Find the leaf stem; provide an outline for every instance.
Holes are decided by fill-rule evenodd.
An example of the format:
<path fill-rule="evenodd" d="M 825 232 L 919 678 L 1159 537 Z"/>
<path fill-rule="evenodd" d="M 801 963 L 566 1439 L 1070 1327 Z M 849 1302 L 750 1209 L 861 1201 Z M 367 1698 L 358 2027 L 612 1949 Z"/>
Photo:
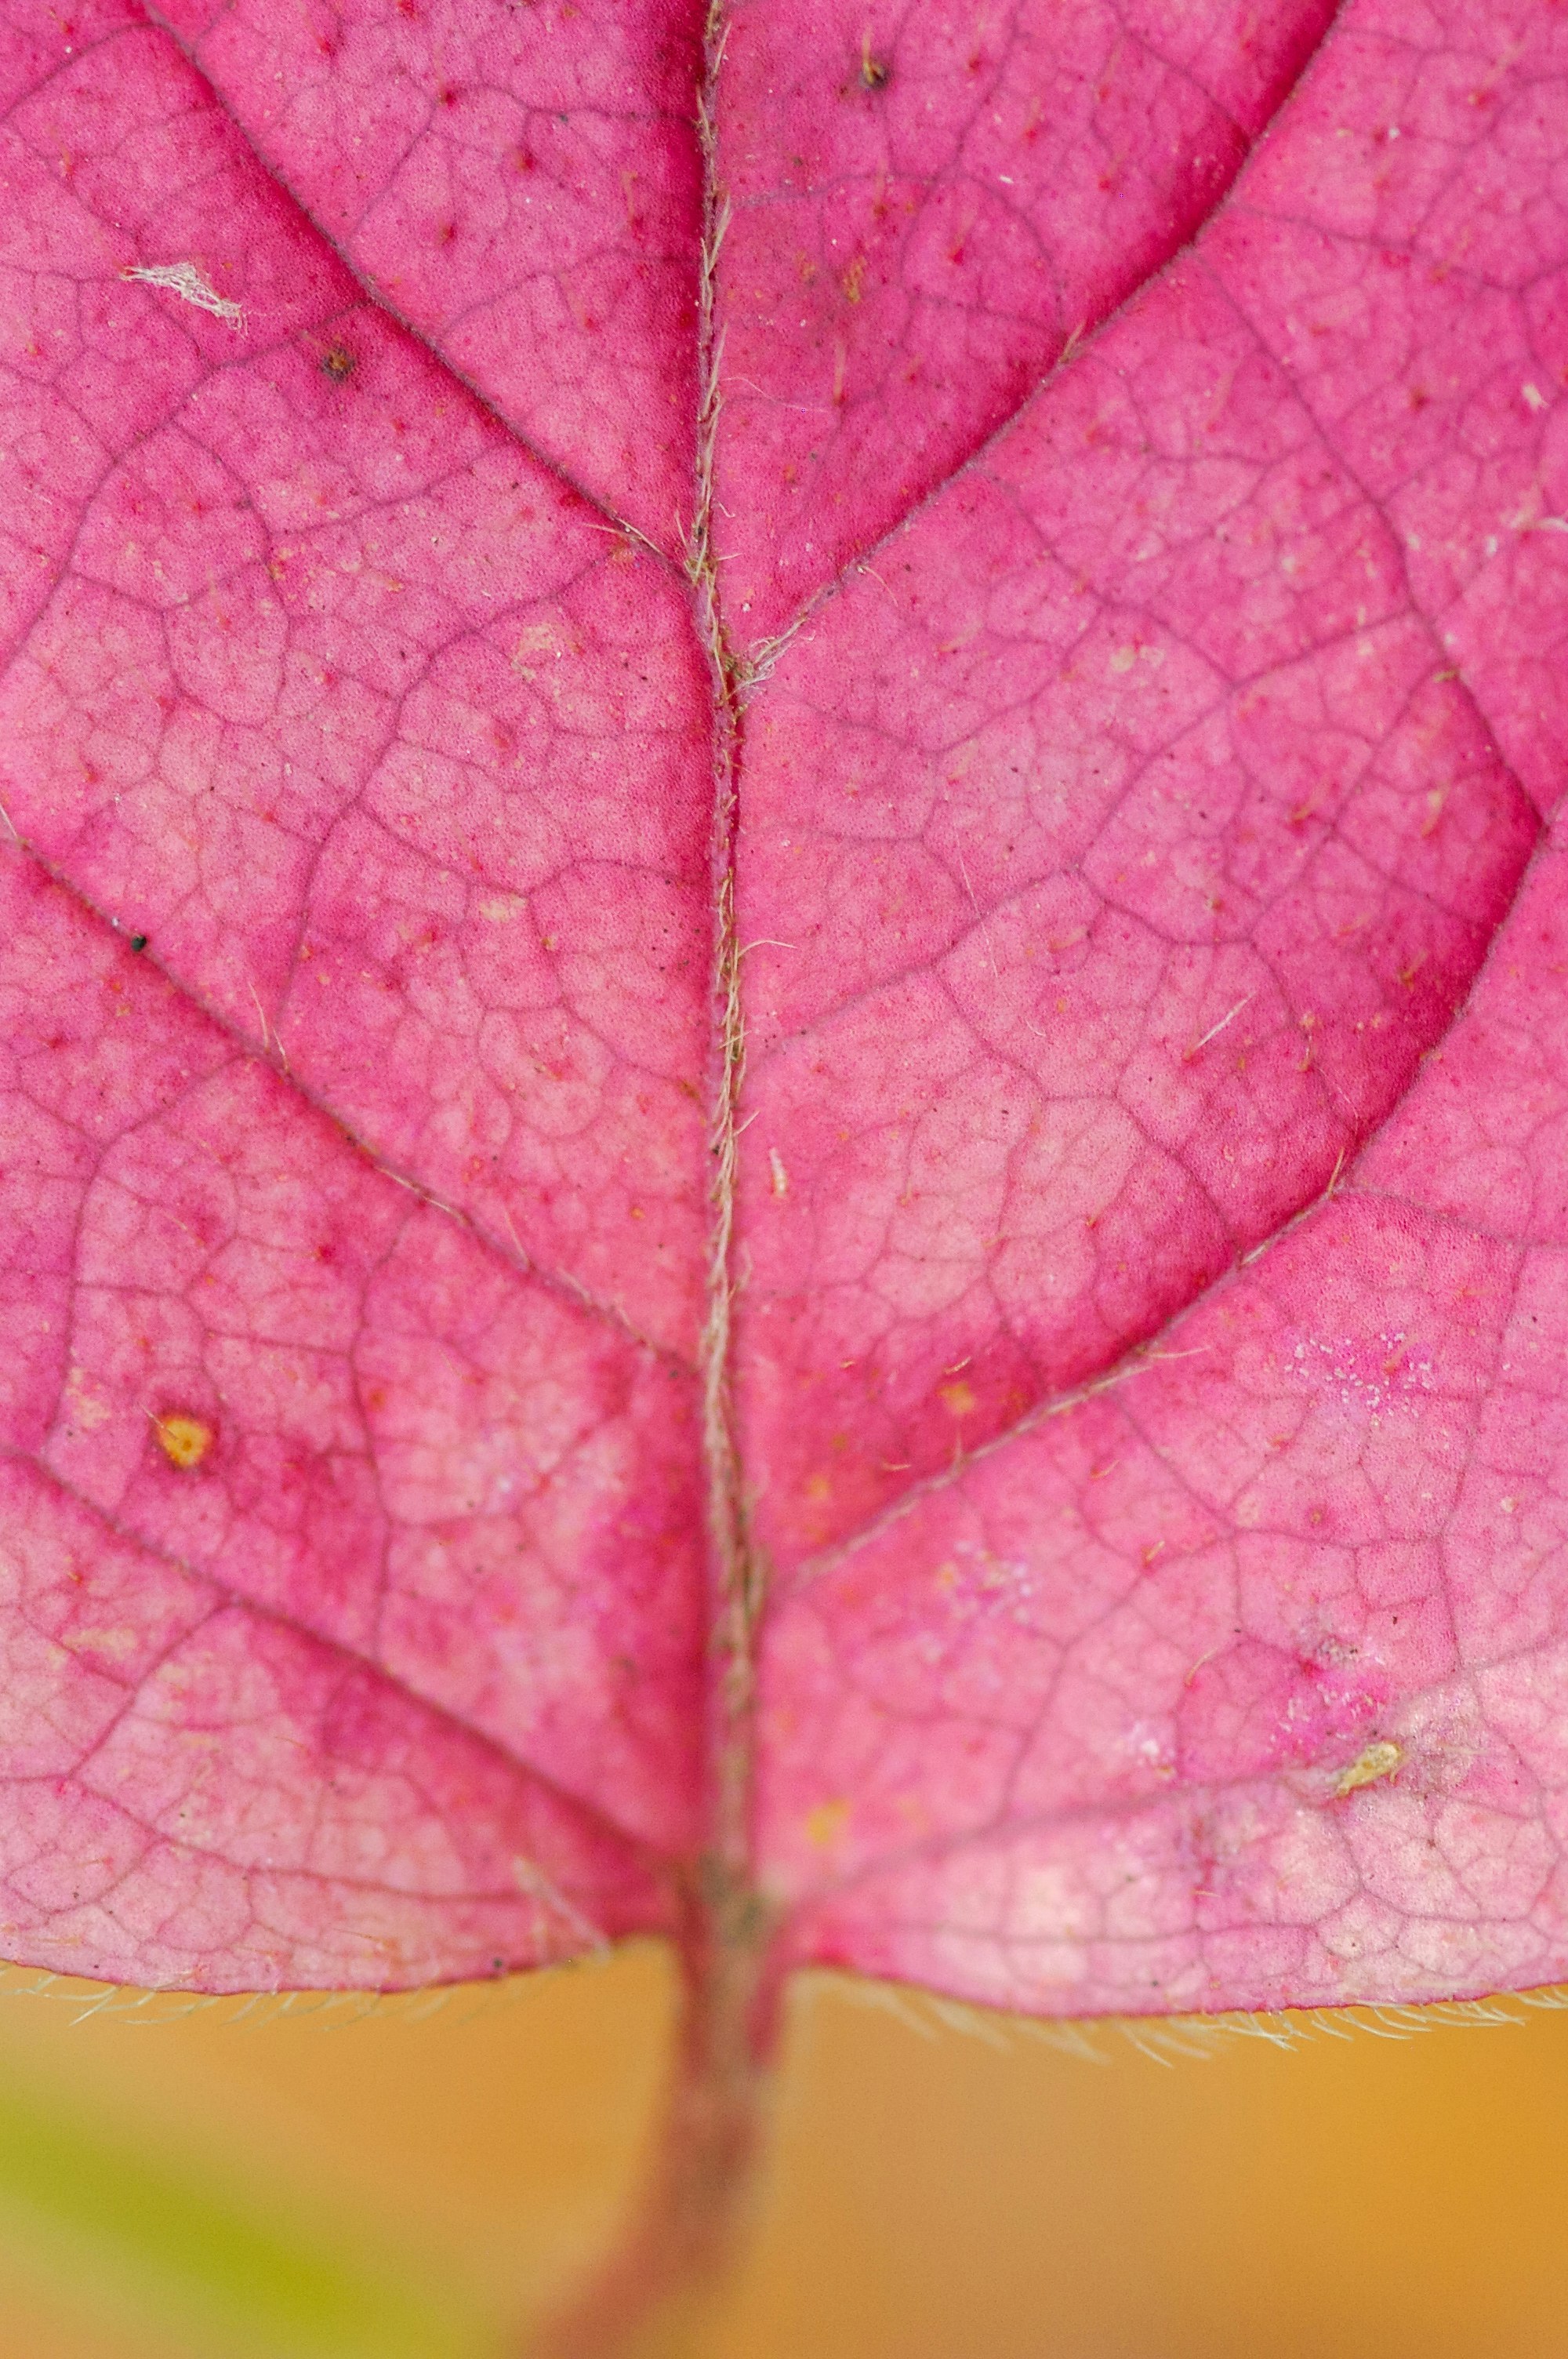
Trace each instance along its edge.
<path fill-rule="evenodd" d="M 751 2213 L 769 2114 L 776 1984 L 768 1968 L 767 1926 L 750 1890 L 710 1872 L 690 1896 L 686 1938 L 682 1940 L 683 2005 L 675 2056 L 643 2186 L 628 2228 L 584 2296 L 556 2318 L 529 2347 L 529 2359 L 692 2359 L 724 2288 Z"/>

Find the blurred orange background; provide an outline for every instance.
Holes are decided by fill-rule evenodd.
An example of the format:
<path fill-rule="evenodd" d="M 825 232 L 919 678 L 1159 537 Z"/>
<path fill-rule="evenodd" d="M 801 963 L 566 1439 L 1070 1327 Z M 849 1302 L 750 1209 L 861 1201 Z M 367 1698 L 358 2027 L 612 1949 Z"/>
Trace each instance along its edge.
<path fill-rule="evenodd" d="M 1568 2013 L 1509 2003 L 1507 2021 L 1376 2018 L 1152 2043 L 1102 2026 L 1064 2051 L 1008 2019 L 953 2015 L 906 1995 L 819 1976 L 795 1992 L 771 2162 L 752 2247 L 700 2359 L 1545 2359 L 1568 2352 Z M 0 1984 L 0 2354 L 20 2359 L 481 2359 L 500 2349 L 501 2321 L 538 2313 L 608 2240 L 655 2101 L 673 1997 L 661 1954 L 634 1948 L 598 1966 L 423 2001 L 183 2008 L 11 1972 Z"/>

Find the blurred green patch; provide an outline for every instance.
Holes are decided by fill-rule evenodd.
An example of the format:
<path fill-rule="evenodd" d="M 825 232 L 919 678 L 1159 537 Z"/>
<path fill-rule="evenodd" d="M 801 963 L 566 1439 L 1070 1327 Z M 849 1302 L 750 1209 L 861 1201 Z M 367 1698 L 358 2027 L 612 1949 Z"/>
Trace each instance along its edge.
<path fill-rule="evenodd" d="M 362 2222 L 308 2216 L 276 2186 L 245 2186 L 239 2174 L 89 2122 L 53 2093 L 21 2084 L 12 2071 L 0 2080 L 0 2264 L 73 2311 L 140 2339 L 167 2359 L 478 2359 L 495 2349 L 495 2332 L 467 2287 L 438 2284 L 394 2250 L 380 2249 Z"/>

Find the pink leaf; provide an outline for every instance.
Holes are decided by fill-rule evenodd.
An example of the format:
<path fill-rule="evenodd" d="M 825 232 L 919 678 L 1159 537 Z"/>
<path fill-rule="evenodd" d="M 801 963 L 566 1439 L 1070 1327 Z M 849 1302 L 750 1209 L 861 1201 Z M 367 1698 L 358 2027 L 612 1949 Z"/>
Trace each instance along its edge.
<path fill-rule="evenodd" d="M 67 15 L 9 0 L 0 38 L 4 854 L 0 936 L 1 1945 L 11 1957 L 142 1983 L 394 1985 L 533 1964 L 638 1930 L 858 1966 L 1036 2011 L 1191 2009 L 1456 1995 L 1568 1973 L 1568 888 L 1552 824 L 1568 744 L 1568 228 L 1560 155 L 1568 34 L 1548 0 L 1310 0 L 1259 17 L 1232 0 L 1022 5 L 995 19 L 820 0 L 741 0 L 726 21 L 674 1 L 93 0 Z"/>

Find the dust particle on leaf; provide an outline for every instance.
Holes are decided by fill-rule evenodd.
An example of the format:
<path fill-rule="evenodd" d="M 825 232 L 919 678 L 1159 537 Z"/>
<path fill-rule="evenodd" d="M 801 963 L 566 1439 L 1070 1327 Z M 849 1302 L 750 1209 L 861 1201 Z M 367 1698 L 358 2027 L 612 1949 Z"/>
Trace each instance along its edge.
<path fill-rule="evenodd" d="M 184 1471 L 191 1471 L 200 1466 L 210 1451 L 213 1439 L 212 1429 L 200 1419 L 184 1412 L 169 1412 L 154 1419 L 155 1430 L 160 1445 L 172 1464 Z"/>
<path fill-rule="evenodd" d="M 863 38 L 859 75 L 860 85 L 866 92 L 876 92 L 884 87 L 891 77 L 891 61 L 872 51 L 869 31 Z"/>
<path fill-rule="evenodd" d="M 320 364 L 324 374 L 336 383 L 341 383 L 352 375 L 357 364 L 356 355 L 342 343 L 336 342 L 327 347 L 321 357 Z"/>
<path fill-rule="evenodd" d="M 1398 1770 L 1404 1757 L 1403 1749 L 1391 1740 L 1380 1740 L 1368 1745 L 1357 1758 L 1341 1771 L 1335 1786 L 1335 1799 L 1343 1799 L 1357 1789 L 1390 1777 Z"/>
<path fill-rule="evenodd" d="M 130 947 L 133 952 L 139 953 L 146 949 L 149 938 L 144 933 L 137 932 L 132 934 L 129 939 Z"/>
<path fill-rule="evenodd" d="M 175 264 L 134 265 L 121 271 L 122 280 L 143 283 L 172 292 L 185 301 L 209 312 L 237 331 L 244 326 L 243 306 L 218 295 L 193 261 L 187 260 Z"/>

